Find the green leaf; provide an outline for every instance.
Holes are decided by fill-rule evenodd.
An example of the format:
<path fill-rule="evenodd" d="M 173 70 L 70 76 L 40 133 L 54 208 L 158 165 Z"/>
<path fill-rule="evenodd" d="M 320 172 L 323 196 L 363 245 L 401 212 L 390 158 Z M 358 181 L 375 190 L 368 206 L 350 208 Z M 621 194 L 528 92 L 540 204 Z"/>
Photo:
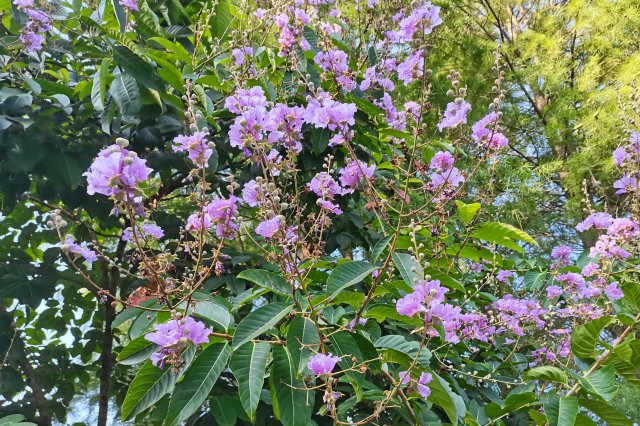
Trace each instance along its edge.
<path fill-rule="evenodd" d="M 129 48 L 123 45 L 114 45 L 113 50 L 114 58 L 117 64 L 121 67 L 138 82 L 149 88 L 160 92 L 164 92 L 164 82 L 157 76 L 155 68 Z"/>
<path fill-rule="evenodd" d="M 429 385 L 431 390 L 431 394 L 428 399 L 436 405 L 444 410 L 453 426 L 457 425 L 459 420 L 464 419 L 467 410 L 463 399 L 452 391 L 449 383 L 437 374 L 432 372 L 434 379 Z"/>
<path fill-rule="evenodd" d="M 377 348 L 391 349 L 402 353 L 408 356 L 408 360 L 411 361 L 417 358 L 418 362 L 424 366 L 428 366 L 431 355 L 430 351 L 424 346 L 420 351 L 420 345 L 417 341 L 409 340 L 405 336 L 397 335 L 386 335 L 377 340 L 374 345 Z"/>
<path fill-rule="evenodd" d="M 129 386 L 128 390 L 122 405 L 122 419 L 127 420 L 140 413 L 158 401 L 166 394 L 172 391 L 175 385 L 182 374 L 188 367 L 195 354 L 195 347 L 190 346 L 182 355 L 185 362 L 183 367 L 176 374 L 168 365 L 163 369 L 156 367 L 149 360 L 142 366 Z"/>
<path fill-rule="evenodd" d="M 578 399 L 575 397 L 559 397 L 552 394 L 544 404 L 544 409 L 550 426 L 571 426 L 575 424 L 579 409 Z"/>
<path fill-rule="evenodd" d="M 116 359 L 120 364 L 127 365 L 133 365 L 148 360 L 150 355 L 156 350 L 156 345 L 152 344 L 150 341 L 146 340 L 144 336 L 140 336 L 129 343 L 118 355 Z"/>
<path fill-rule="evenodd" d="M 614 365 L 608 365 L 597 370 L 586 377 L 577 377 L 579 384 L 589 393 L 599 397 L 608 402 L 613 398 L 618 389 L 618 385 L 616 383 L 616 377 Z"/>
<path fill-rule="evenodd" d="M 531 291 L 535 291 L 541 289 L 544 284 L 545 279 L 548 273 L 544 271 L 527 271 L 524 276 L 524 283 L 527 290 Z"/>
<path fill-rule="evenodd" d="M 311 416 L 313 412 L 314 399 L 314 392 L 310 390 L 306 391 L 304 382 L 296 378 L 296 367 L 288 350 L 284 347 L 277 345 L 273 349 L 273 366 L 270 377 L 270 385 L 274 407 L 274 412 L 284 426 L 308 426 L 311 421 Z"/>
<path fill-rule="evenodd" d="M 302 317 L 296 317 L 290 324 L 287 336 L 287 347 L 292 358 L 297 373 L 301 372 L 306 366 L 308 361 L 318 349 L 320 344 L 320 337 L 316 326 L 310 319 Z"/>
<path fill-rule="evenodd" d="M 536 243 L 530 235 L 523 231 L 511 225 L 497 222 L 485 222 L 481 226 L 471 233 L 471 237 L 490 242 L 524 253 L 524 251 L 514 240 L 526 242 L 536 246 Z"/>
<path fill-rule="evenodd" d="M 104 58 L 99 69 L 94 75 L 91 96 L 91 100 L 96 111 L 102 113 L 104 110 L 106 99 L 106 92 L 107 80 L 109 73 L 110 61 Z"/>
<path fill-rule="evenodd" d="M 597 357 L 596 350 L 596 346 L 600 341 L 599 336 L 603 329 L 616 321 L 613 317 L 608 316 L 604 316 L 579 326 L 572 332 L 571 341 L 572 350 L 575 356 L 588 359 Z"/>
<path fill-rule="evenodd" d="M 481 207 L 481 204 L 479 203 L 466 204 L 460 201 L 456 201 L 458 209 L 458 213 L 460 217 L 465 225 L 469 225 L 473 220 L 477 213 Z"/>
<path fill-rule="evenodd" d="M 140 93 L 135 79 L 131 76 L 125 73 L 117 72 L 110 88 L 109 92 L 124 115 L 134 115 L 140 108 Z"/>
<path fill-rule="evenodd" d="M 370 263 L 362 261 L 349 261 L 339 265 L 332 271 L 327 280 L 327 291 L 328 299 L 332 299 L 338 295 L 343 290 L 348 287 L 360 282 L 374 270 L 374 269 Z"/>
<path fill-rule="evenodd" d="M 235 350 L 230 363 L 230 367 L 238 383 L 240 401 L 251 422 L 254 422 L 264 381 L 265 372 L 271 347 L 270 343 L 264 342 L 257 343 L 249 342 Z"/>
<path fill-rule="evenodd" d="M 242 271 L 237 277 L 237 278 L 249 281 L 261 287 L 268 289 L 277 294 L 287 297 L 291 297 L 291 289 L 283 277 L 281 275 L 265 270 L 253 269 Z"/>
<path fill-rule="evenodd" d="M 611 426 L 632 426 L 633 423 L 626 415 L 615 408 L 602 401 L 580 398 L 579 401 L 580 405 L 595 414 Z"/>
<path fill-rule="evenodd" d="M 424 279 L 424 272 L 422 267 L 415 259 L 412 255 L 405 253 L 398 253 L 394 252 L 392 255 L 393 260 L 401 275 L 405 282 L 412 287 L 416 284 L 416 281 Z"/>
<path fill-rule="evenodd" d="M 217 2 L 215 9 L 215 14 L 211 21 L 211 35 L 220 39 L 228 35 L 231 29 L 230 27 L 233 19 L 230 3 L 226 0 L 222 0 Z"/>
<path fill-rule="evenodd" d="M 124 34 L 126 27 L 126 14 L 119 0 L 112 0 L 112 4 L 115 14 L 115 15 L 120 27 L 120 32 Z"/>
<path fill-rule="evenodd" d="M 172 393 L 171 398 L 165 420 L 165 425 L 177 425 L 185 420 L 199 409 L 213 388 L 222 371 L 226 365 L 231 353 L 230 346 L 226 343 L 220 344 L 213 344 L 207 347 L 195 360 L 184 376 L 183 380 L 177 385 Z"/>
<path fill-rule="evenodd" d="M 228 330 L 229 326 L 233 323 L 233 318 L 227 309 L 215 300 L 203 300 L 197 301 L 193 310 L 193 314 L 200 317 L 210 324 L 223 328 L 224 330 Z"/>
<path fill-rule="evenodd" d="M 173 53 L 174 58 L 178 59 L 187 64 L 191 63 L 192 55 L 187 51 L 183 45 L 178 42 L 175 42 L 162 37 L 153 37 L 148 40 L 158 44 L 165 48 L 169 52 Z"/>
<path fill-rule="evenodd" d="M 293 304 L 275 303 L 271 303 L 260 307 L 248 314 L 245 318 L 241 320 L 237 327 L 232 343 L 232 347 L 234 350 L 263 333 L 272 327 L 289 313 L 293 308 Z"/>
<path fill-rule="evenodd" d="M 375 264 L 380 256 L 384 251 L 386 248 L 390 243 L 392 239 L 392 237 L 384 237 L 378 241 L 373 248 L 371 252 L 371 261 L 374 265 Z"/>
<path fill-rule="evenodd" d="M 526 372 L 523 377 L 526 380 L 535 380 L 548 381 L 566 384 L 568 383 L 568 377 L 566 373 L 559 368 L 551 366 L 541 366 L 530 369 Z"/>

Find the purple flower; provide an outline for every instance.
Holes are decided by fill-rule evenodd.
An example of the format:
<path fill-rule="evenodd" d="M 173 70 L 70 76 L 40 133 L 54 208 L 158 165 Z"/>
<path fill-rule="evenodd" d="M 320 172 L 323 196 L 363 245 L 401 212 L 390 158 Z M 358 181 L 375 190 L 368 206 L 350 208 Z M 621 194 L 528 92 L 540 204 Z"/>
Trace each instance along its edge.
<path fill-rule="evenodd" d="M 558 267 L 566 266 L 570 264 L 570 258 L 572 254 L 572 249 L 568 246 L 558 246 L 553 249 L 551 253 L 551 257 L 556 261 L 555 265 Z"/>
<path fill-rule="evenodd" d="M 623 147 L 618 147 L 617 149 L 613 151 L 613 156 L 614 164 L 617 165 L 623 165 L 625 161 L 627 158 L 627 153 L 625 148 Z"/>
<path fill-rule="evenodd" d="M 430 34 L 434 28 L 443 22 L 439 15 L 440 7 L 436 6 L 429 2 L 425 2 L 422 6 L 413 10 L 410 15 L 400 20 L 399 25 L 399 30 L 395 31 L 388 31 L 386 35 L 390 41 L 399 43 L 412 41 L 417 32 L 418 36 Z M 399 19 L 403 16 L 400 14 L 393 18 Z"/>
<path fill-rule="evenodd" d="M 120 2 L 122 6 L 130 11 L 138 11 L 139 9 L 138 5 L 137 0 L 120 0 Z"/>
<path fill-rule="evenodd" d="M 552 286 L 548 286 L 546 290 L 548 299 L 549 298 L 555 298 L 561 296 L 563 292 L 562 288 L 556 285 L 550 285 Z"/>
<path fill-rule="evenodd" d="M 613 237 L 609 235 L 601 235 L 593 247 L 590 248 L 590 252 L 589 257 L 594 258 L 598 256 L 601 256 L 605 258 L 612 258 L 625 259 L 630 257 L 630 253 L 618 245 L 618 241 Z"/>
<path fill-rule="evenodd" d="M 321 199 L 317 199 L 317 203 L 320 207 L 333 213 L 337 215 L 339 215 L 343 213 L 343 212 L 339 207 L 338 205 L 330 201 Z"/>
<path fill-rule="evenodd" d="M 32 31 L 24 31 L 19 38 L 20 41 L 24 46 L 25 51 L 30 52 L 40 51 L 45 40 L 45 37 Z"/>
<path fill-rule="evenodd" d="M 445 172 L 450 170 L 453 166 L 454 162 L 454 157 L 448 152 L 444 151 L 440 151 L 435 154 L 430 163 L 429 168 L 438 172 Z"/>
<path fill-rule="evenodd" d="M 259 205 L 259 199 L 258 201 L 259 192 L 255 185 L 257 184 L 255 180 L 251 180 L 244 185 L 242 192 L 242 200 L 246 203 L 251 207 L 255 207 Z"/>
<path fill-rule="evenodd" d="M 410 383 L 411 381 L 411 377 L 409 371 L 401 371 L 398 376 L 401 385 L 406 385 Z"/>
<path fill-rule="evenodd" d="M 260 142 L 269 143 L 266 139 L 265 128 L 267 121 L 267 110 L 263 107 L 251 107 L 238 116 L 230 127 L 228 135 L 229 135 L 230 146 L 242 149 L 245 156 L 250 156 L 251 152 L 250 148 L 254 149 Z"/>
<path fill-rule="evenodd" d="M 269 134 L 267 139 L 270 144 L 278 144 L 283 146 L 287 149 L 297 153 L 301 152 L 302 148 L 301 140 L 301 136 L 302 127 L 305 122 L 305 109 L 301 107 L 290 107 L 284 104 L 276 104 L 268 113 L 264 128 Z"/>
<path fill-rule="evenodd" d="M 424 304 L 424 295 L 420 293 L 413 292 L 404 296 L 396 302 L 396 311 L 401 315 L 412 317 L 420 312 L 426 312 L 426 307 Z"/>
<path fill-rule="evenodd" d="M 611 301 L 614 301 L 620 299 L 624 297 L 623 293 L 618 286 L 618 284 L 619 283 L 613 282 L 606 287 L 604 291 Z"/>
<path fill-rule="evenodd" d="M 164 232 L 162 228 L 157 225 L 153 223 L 145 223 L 136 227 L 138 238 L 146 238 L 159 239 L 164 236 Z M 121 239 L 124 241 L 130 241 L 133 236 L 132 228 L 130 227 L 125 229 L 122 235 Z M 139 231 L 142 230 L 142 232 Z"/>
<path fill-rule="evenodd" d="M 195 164 L 201 167 L 205 167 L 213 151 L 208 145 L 207 139 L 207 133 L 203 131 L 198 131 L 191 135 L 180 135 L 175 137 L 173 141 L 173 152 L 179 152 L 188 151 L 188 157 Z"/>
<path fill-rule="evenodd" d="M 598 272 L 599 268 L 600 267 L 596 264 L 592 262 L 591 262 L 586 265 L 583 268 L 581 272 L 582 276 L 590 277 L 594 275 Z"/>
<path fill-rule="evenodd" d="M 252 108 L 258 107 L 267 108 L 267 100 L 263 89 L 259 86 L 255 86 L 248 89 L 238 89 L 237 94 L 233 96 L 230 96 L 225 99 L 225 106 L 231 113 L 240 114 Z"/>
<path fill-rule="evenodd" d="M 607 213 L 603 212 L 598 212 L 590 215 L 583 221 L 578 224 L 576 228 L 579 232 L 583 232 L 590 229 L 592 226 L 596 229 L 606 229 L 613 223 L 613 219 L 611 215 Z"/>
<path fill-rule="evenodd" d="M 508 146 L 508 140 L 503 134 L 498 131 L 497 124 L 499 117 L 496 112 L 491 112 L 473 125 L 472 128 L 472 138 L 480 145 L 490 150 L 498 150 Z"/>
<path fill-rule="evenodd" d="M 66 236 L 65 240 L 61 247 L 63 251 L 76 254 L 84 258 L 88 263 L 92 263 L 98 261 L 97 255 L 95 252 L 85 247 L 85 244 L 79 245 L 77 244 L 72 236 Z"/>
<path fill-rule="evenodd" d="M 281 219 L 277 217 L 264 221 L 260 222 L 256 229 L 256 233 L 267 239 L 272 238 L 275 233 L 280 229 L 283 223 Z"/>
<path fill-rule="evenodd" d="M 239 66 L 244 64 L 247 57 L 251 57 L 254 53 L 252 48 L 248 46 L 245 46 L 240 48 L 236 48 L 232 50 L 232 55 L 234 59 L 234 63 Z"/>
<path fill-rule="evenodd" d="M 499 281 L 508 284 L 510 279 L 508 278 L 513 277 L 514 273 L 511 271 L 504 270 L 500 270 L 495 278 Z"/>
<path fill-rule="evenodd" d="M 340 177 L 339 179 L 341 184 L 344 188 L 352 188 L 363 178 L 368 179 L 372 179 L 375 168 L 375 165 L 367 166 L 367 164 L 361 161 L 357 160 L 356 161 L 352 161 L 345 167 L 339 171 Z"/>
<path fill-rule="evenodd" d="M 437 127 L 440 132 L 445 128 L 452 128 L 456 127 L 461 124 L 467 122 L 467 115 L 471 109 L 471 105 L 467 102 L 461 99 L 460 101 L 452 102 L 448 104 L 443 117 Z"/>
<path fill-rule="evenodd" d="M 158 350 L 151 355 L 152 364 L 164 368 L 165 361 L 175 366 L 179 366 L 181 360 L 180 356 L 183 350 L 191 344 L 197 345 L 208 343 L 210 335 L 212 331 L 206 327 L 204 323 L 197 321 L 190 317 L 182 319 L 171 319 L 167 323 L 154 325 L 155 331 L 145 335 L 145 339 L 159 346 Z"/>
<path fill-rule="evenodd" d="M 34 0 L 13 0 L 13 2 L 12 2 L 16 7 L 20 8 L 24 8 L 33 7 L 34 5 Z"/>
<path fill-rule="evenodd" d="M 239 199 L 233 196 L 228 199 L 217 199 L 210 202 L 205 208 L 205 212 L 211 219 L 212 223 L 216 225 L 216 236 L 219 238 L 232 238 L 235 231 L 237 231 L 237 226 L 235 221 L 238 211 L 236 203 Z"/>
<path fill-rule="evenodd" d="M 319 52 L 314 56 L 314 61 L 323 71 L 335 74 L 337 76 L 345 75 L 349 71 L 347 54 L 341 50 L 331 49 L 323 52 Z"/>
<path fill-rule="evenodd" d="M 187 222 L 186 229 L 190 231 L 194 231 L 207 230 L 212 227 L 212 221 L 209 215 L 203 212 L 193 213 L 188 217 Z"/>
<path fill-rule="evenodd" d="M 429 189 L 435 194 L 433 201 L 436 203 L 449 198 L 453 195 L 458 187 L 465 181 L 464 177 L 456 167 L 452 167 L 451 169 L 438 173 L 433 173 L 430 177 L 431 180 L 428 185 Z"/>
<path fill-rule="evenodd" d="M 254 12 L 254 16 L 258 19 L 261 20 L 265 18 L 266 14 L 266 13 L 265 9 L 261 8 L 259 8 Z"/>
<path fill-rule="evenodd" d="M 135 189 L 139 183 L 145 181 L 149 176 L 152 170 L 145 165 L 146 161 L 139 158 L 135 152 L 129 151 L 116 145 L 112 145 L 99 152 L 98 157 L 94 160 L 89 169 L 83 176 L 87 176 L 88 184 L 87 194 L 92 195 L 97 193 L 109 196 L 113 196 L 118 194 L 123 191 L 132 196 Z"/>
<path fill-rule="evenodd" d="M 333 178 L 333 177 L 326 172 L 318 172 L 312 179 L 308 184 L 308 188 L 315 194 L 319 197 L 326 199 L 326 198 L 331 199 L 336 195 L 340 195 L 343 194 L 343 189 Z"/>
<path fill-rule="evenodd" d="M 637 235 L 639 231 L 638 224 L 632 220 L 627 218 L 617 218 L 612 221 L 607 230 L 607 234 L 613 237 L 615 237 L 623 240 L 627 240 Z"/>
<path fill-rule="evenodd" d="M 429 397 L 431 393 L 431 389 L 427 385 L 432 382 L 433 378 L 431 373 L 423 372 L 418 380 L 417 387 L 419 394 L 425 399 Z"/>
<path fill-rule="evenodd" d="M 613 185 L 614 189 L 617 189 L 616 194 L 620 195 L 624 194 L 628 192 L 638 192 L 639 187 L 638 182 L 636 178 L 627 174 L 624 174 L 621 179 L 617 180 Z"/>
<path fill-rule="evenodd" d="M 406 60 L 398 65 L 397 70 L 398 75 L 398 79 L 403 82 L 405 86 L 411 83 L 415 78 L 419 78 L 423 75 L 424 59 L 423 54 L 423 50 L 418 50 L 410 55 Z"/>
<path fill-rule="evenodd" d="M 316 375 L 322 375 L 329 374 L 334 370 L 335 366 L 341 359 L 340 357 L 334 356 L 330 353 L 327 355 L 320 353 L 318 353 L 309 360 L 308 364 L 308 368 Z"/>

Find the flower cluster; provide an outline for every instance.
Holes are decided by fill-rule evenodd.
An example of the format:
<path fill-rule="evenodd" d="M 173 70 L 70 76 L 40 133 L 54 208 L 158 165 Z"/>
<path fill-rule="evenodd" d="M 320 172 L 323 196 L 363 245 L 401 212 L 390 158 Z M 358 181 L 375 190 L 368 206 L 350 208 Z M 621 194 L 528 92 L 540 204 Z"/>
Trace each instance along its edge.
<path fill-rule="evenodd" d="M 83 175 L 87 177 L 88 183 L 87 194 L 92 195 L 97 193 L 109 196 L 122 196 L 123 194 L 131 198 L 135 196 L 139 184 L 147 180 L 152 171 L 150 168 L 146 167 L 146 160 L 140 159 L 135 152 L 124 149 L 126 145 L 124 139 L 119 139 L 119 144 L 111 145 L 100 151 L 88 170 Z"/>
<path fill-rule="evenodd" d="M 135 228 L 136 228 L 136 234 L 137 238 L 142 239 L 154 239 L 158 240 L 164 236 L 164 231 L 161 227 L 154 223 L 144 223 L 142 224 L 137 224 Z M 130 241 L 134 239 L 132 227 L 124 229 L 121 239 L 124 241 Z"/>
<path fill-rule="evenodd" d="M 235 233 L 238 230 L 236 222 L 238 211 L 237 203 L 239 199 L 233 195 L 228 199 L 217 199 L 213 200 L 206 205 L 201 212 L 194 213 L 188 217 L 186 229 L 190 231 L 195 231 L 208 230 L 214 226 L 217 238 L 225 238 L 232 239 Z"/>
<path fill-rule="evenodd" d="M 154 325 L 154 331 L 145 335 L 146 340 L 156 344 L 158 348 L 151 356 L 152 363 L 160 368 L 164 368 L 165 364 L 171 365 L 175 370 L 183 366 L 182 353 L 190 344 L 199 345 L 208 343 L 211 330 L 205 326 L 205 324 L 190 317 L 187 317 L 182 319 L 176 318 L 169 320 L 167 323 Z"/>
<path fill-rule="evenodd" d="M 496 151 L 508 146 L 508 141 L 505 135 L 500 132 L 498 128 L 498 123 L 499 115 L 495 112 L 491 112 L 479 121 L 472 125 L 472 138 L 481 146 L 490 151 Z"/>
<path fill-rule="evenodd" d="M 454 157 L 448 152 L 442 151 L 436 153 L 432 159 L 429 168 L 432 172 L 430 176 L 430 181 L 428 185 L 429 190 L 433 192 L 434 196 L 434 202 L 438 202 L 449 199 L 455 192 L 460 185 L 466 180 L 457 168 L 453 166 L 454 162 Z"/>
<path fill-rule="evenodd" d="M 637 172 L 636 170 L 638 161 L 640 161 L 640 132 L 632 132 L 629 138 L 629 144 L 618 148 L 613 153 L 613 160 L 615 165 L 622 167 L 625 172 L 621 178 L 615 182 L 613 186 L 616 190 L 616 194 L 621 195 L 627 193 L 636 193 L 640 190 L 638 180 Z"/>
<path fill-rule="evenodd" d="M 28 19 L 25 25 L 22 29 L 21 35 L 19 39 L 24 46 L 25 52 L 35 52 L 40 51 L 45 40 L 44 33 L 52 29 L 52 22 L 50 17 L 43 12 L 35 9 L 35 0 L 13 0 L 13 4 L 27 15 Z"/>
<path fill-rule="evenodd" d="M 180 152 L 187 151 L 190 160 L 199 167 L 206 167 L 209 159 L 213 152 L 213 148 L 207 141 L 207 132 L 203 131 L 198 131 L 191 135 L 180 135 L 175 137 L 173 141 L 173 152 Z"/>

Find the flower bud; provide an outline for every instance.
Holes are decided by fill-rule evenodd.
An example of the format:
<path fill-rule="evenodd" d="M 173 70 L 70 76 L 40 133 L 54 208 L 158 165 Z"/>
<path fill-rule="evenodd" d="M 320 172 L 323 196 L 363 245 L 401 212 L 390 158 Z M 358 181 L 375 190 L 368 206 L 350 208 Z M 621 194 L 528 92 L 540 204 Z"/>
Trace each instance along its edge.
<path fill-rule="evenodd" d="M 116 143 L 119 147 L 124 148 L 125 148 L 129 145 L 129 141 L 127 139 L 119 137 L 119 138 L 116 139 Z"/>

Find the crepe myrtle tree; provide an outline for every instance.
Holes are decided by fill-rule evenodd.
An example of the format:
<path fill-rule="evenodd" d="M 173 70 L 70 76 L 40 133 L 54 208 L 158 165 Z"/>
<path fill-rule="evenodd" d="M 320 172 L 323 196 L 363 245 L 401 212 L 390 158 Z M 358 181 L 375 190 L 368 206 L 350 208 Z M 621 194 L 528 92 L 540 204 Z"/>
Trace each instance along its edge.
<path fill-rule="evenodd" d="M 81 196 L 73 198 L 62 190 L 41 192 L 52 177 L 42 171 L 23 197 L 33 219 L 58 240 L 53 262 L 46 262 L 63 286 L 81 287 L 99 305 L 101 339 L 99 424 L 109 424 L 109 398 L 115 392 L 122 420 L 138 424 L 442 424 L 592 424 L 598 419 L 611 425 L 633 424 L 610 404 L 622 379 L 636 386 L 640 352 L 635 336 L 640 300 L 637 281 L 639 136 L 635 119 L 629 118 L 629 137 L 612 155 L 622 174 L 615 187 L 627 208 L 617 217 L 592 209 L 577 231 L 599 233 L 595 247 L 580 255 L 561 245 L 544 258 L 531 235 L 484 214 L 483 206 L 499 203 L 489 188 L 474 187 L 474 175 L 499 163 L 508 141 L 500 128 L 503 74 L 498 54 L 489 79 L 495 80 L 488 107 L 468 103 L 463 75 L 454 70 L 430 70 L 429 59 L 446 13 L 433 3 L 373 0 L 343 4 L 327 0 L 284 2 L 154 2 L 118 0 L 98 4 L 13 0 L 3 25 L 15 35 L 4 63 L 17 92 L 29 93 L 35 121 L 55 107 L 67 113 L 53 132 L 79 139 L 63 142 L 65 159 L 87 165 L 71 175 Z M 24 357 L 22 370 L 36 401 L 28 415 L 44 425 L 67 414 L 50 410 L 57 395 L 38 384 L 37 369 L 46 366 L 46 358 Z M 37 308 L 4 289 L 3 313 L 38 315 Z M 28 322 L 14 322 L 11 340 L 24 349 Z M 7 116 L 5 132 L 30 132 L 31 123 Z M 445 91 L 450 101 L 440 106 L 431 102 L 433 90 Z M 459 169 L 460 159 L 476 159 L 471 168 Z M 65 297 L 65 310 L 77 308 Z"/>

